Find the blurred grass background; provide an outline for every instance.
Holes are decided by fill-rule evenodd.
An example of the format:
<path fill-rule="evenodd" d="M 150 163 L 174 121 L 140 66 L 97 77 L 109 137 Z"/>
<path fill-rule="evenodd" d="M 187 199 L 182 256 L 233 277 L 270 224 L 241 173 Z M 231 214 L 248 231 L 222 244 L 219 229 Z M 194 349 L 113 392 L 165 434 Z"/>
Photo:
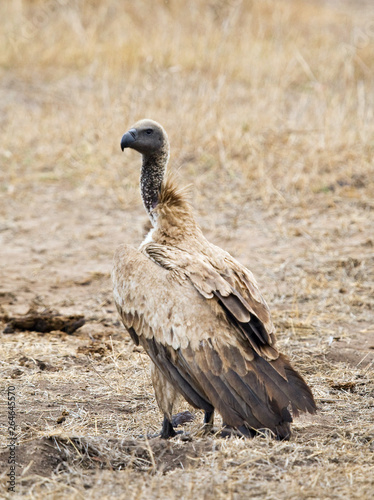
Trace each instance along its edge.
<path fill-rule="evenodd" d="M 1 120 L 4 133 L 2 144 L 2 185 L 5 190 L 35 182 L 66 182 L 69 187 L 114 189 L 120 183 L 131 191 L 137 182 L 137 163 L 134 157 L 128 158 L 125 173 L 118 157 L 118 141 L 123 131 L 139 118 L 150 117 L 161 122 L 169 133 L 174 165 L 183 167 L 183 178 L 198 185 L 221 181 L 223 194 L 227 197 L 245 184 L 247 196 L 266 204 L 304 204 L 318 193 L 355 187 L 355 183 L 370 184 L 372 177 L 374 82 L 373 73 L 374 29 L 363 7 L 355 9 L 347 2 L 265 1 L 174 1 L 133 2 L 60 0 L 34 1 L 9 0 L 1 3 L 0 61 L 2 78 Z M 128 193 L 127 199 L 131 204 L 135 198 Z"/>

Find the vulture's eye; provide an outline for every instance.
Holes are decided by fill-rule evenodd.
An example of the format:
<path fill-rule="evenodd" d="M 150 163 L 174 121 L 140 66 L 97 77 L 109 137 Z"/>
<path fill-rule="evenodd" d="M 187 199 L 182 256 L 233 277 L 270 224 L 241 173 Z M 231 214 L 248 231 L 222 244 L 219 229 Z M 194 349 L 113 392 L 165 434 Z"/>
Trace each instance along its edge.
<path fill-rule="evenodd" d="M 149 135 L 153 133 L 153 130 L 151 129 L 146 129 L 146 131 L 145 131 L 147 135 Z"/>

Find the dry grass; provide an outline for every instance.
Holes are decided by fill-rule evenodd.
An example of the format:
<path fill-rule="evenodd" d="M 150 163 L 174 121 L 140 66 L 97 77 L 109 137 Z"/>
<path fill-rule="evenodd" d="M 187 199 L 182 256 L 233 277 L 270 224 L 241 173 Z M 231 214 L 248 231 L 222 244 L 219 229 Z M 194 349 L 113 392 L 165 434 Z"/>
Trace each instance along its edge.
<path fill-rule="evenodd" d="M 3 317 L 26 312 L 30 305 L 54 308 L 65 314 L 85 314 L 87 324 L 71 336 L 57 331 L 43 335 L 32 332 L 1 334 L 1 391 L 11 384 L 16 385 L 19 466 L 16 496 L 31 498 L 233 498 L 337 498 L 371 498 L 374 485 L 374 332 L 373 328 L 374 290 L 374 164 L 373 11 L 369 2 L 276 1 L 162 2 L 133 2 L 62 0 L 7 1 L 1 3 L 0 118 L 3 132 L 0 150 L 2 273 L 0 296 Z M 135 120 L 146 116 L 160 121 L 170 134 L 173 167 L 179 170 L 182 184 L 193 183 L 192 200 L 206 235 L 252 268 L 272 309 L 281 345 L 312 386 L 320 410 L 316 418 L 303 417 L 295 422 L 292 441 L 278 443 L 265 436 L 248 441 L 198 437 L 201 415 L 188 427 L 192 440 L 173 439 L 169 444 L 139 436 L 159 431 L 161 421 L 149 379 L 146 356 L 134 348 L 119 325 L 112 303 L 109 276 L 114 248 L 124 240 L 135 243 L 141 240 L 145 218 L 138 191 L 139 157 L 133 154 L 120 155 L 120 136 Z M 6 409 L 2 404 L 0 418 L 1 442 L 7 446 Z M 5 485 L 7 451 L 0 450 L 1 480 Z"/>

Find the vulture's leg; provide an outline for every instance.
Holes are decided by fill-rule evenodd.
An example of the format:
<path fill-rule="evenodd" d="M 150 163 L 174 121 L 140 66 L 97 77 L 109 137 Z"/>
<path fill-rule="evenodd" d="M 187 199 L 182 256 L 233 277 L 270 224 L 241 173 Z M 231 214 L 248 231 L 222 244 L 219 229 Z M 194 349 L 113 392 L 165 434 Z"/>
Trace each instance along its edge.
<path fill-rule="evenodd" d="M 160 410 L 164 415 L 169 420 L 171 425 L 172 417 L 172 412 L 173 406 L 177 398 L 178 394 L 174 388 L 169 382 L 159 369 L 151 362 L 151 373 L 152 383 L 154 388 L 156 400 Z"/>
<path fill-rule="evenodd" d="M 156 400 L 160 409 L 164 415 L 164 419 L 161 434 L 160 433 L 161 438 L 166 439 L 174 436 L 178 433 L 182 433 L 182 431 L 175 432 L 174 427 L 192 421 L 195 417 L 189 412 L 185 412 L 179 413 L 174 416 L 172 414 L 173 405 L 179 395 L 177 392 L 157 367 L 152 362 L 151 367 L 151 372 L 152 382 L 154 387 Z"/>
<path fill-rule="evenodd" d="M 204 434 L 207 434 L 212 432 L 214 420 L 214 410 L 210 411 L 205 411 L 204 414 Z"/>
<path fill-rule="evenodd" d="M 168 439 L 175 436 L 177 434 L 173 427 L 172 423 L 166 415 L 164 417 L 163 424 L 160 436 L 163 439 Z"/>

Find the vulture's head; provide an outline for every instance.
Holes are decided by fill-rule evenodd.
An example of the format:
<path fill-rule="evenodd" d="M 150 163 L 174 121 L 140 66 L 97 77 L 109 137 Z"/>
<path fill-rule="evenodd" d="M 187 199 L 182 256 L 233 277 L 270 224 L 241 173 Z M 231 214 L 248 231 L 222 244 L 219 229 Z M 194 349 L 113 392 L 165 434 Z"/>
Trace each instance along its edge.
<path fill-rule="evenodd" d="M 168 147 L 168 138 L 166 133 L 162 126 L 153 120 L 147 119 L 143 119 L 135 124 L 129 131 L 124 134 L 121 140 L 121 147 L 122 151 L 126 148 L 131 148 L 146 156 L 152 155 L 163 150 Z"/>

